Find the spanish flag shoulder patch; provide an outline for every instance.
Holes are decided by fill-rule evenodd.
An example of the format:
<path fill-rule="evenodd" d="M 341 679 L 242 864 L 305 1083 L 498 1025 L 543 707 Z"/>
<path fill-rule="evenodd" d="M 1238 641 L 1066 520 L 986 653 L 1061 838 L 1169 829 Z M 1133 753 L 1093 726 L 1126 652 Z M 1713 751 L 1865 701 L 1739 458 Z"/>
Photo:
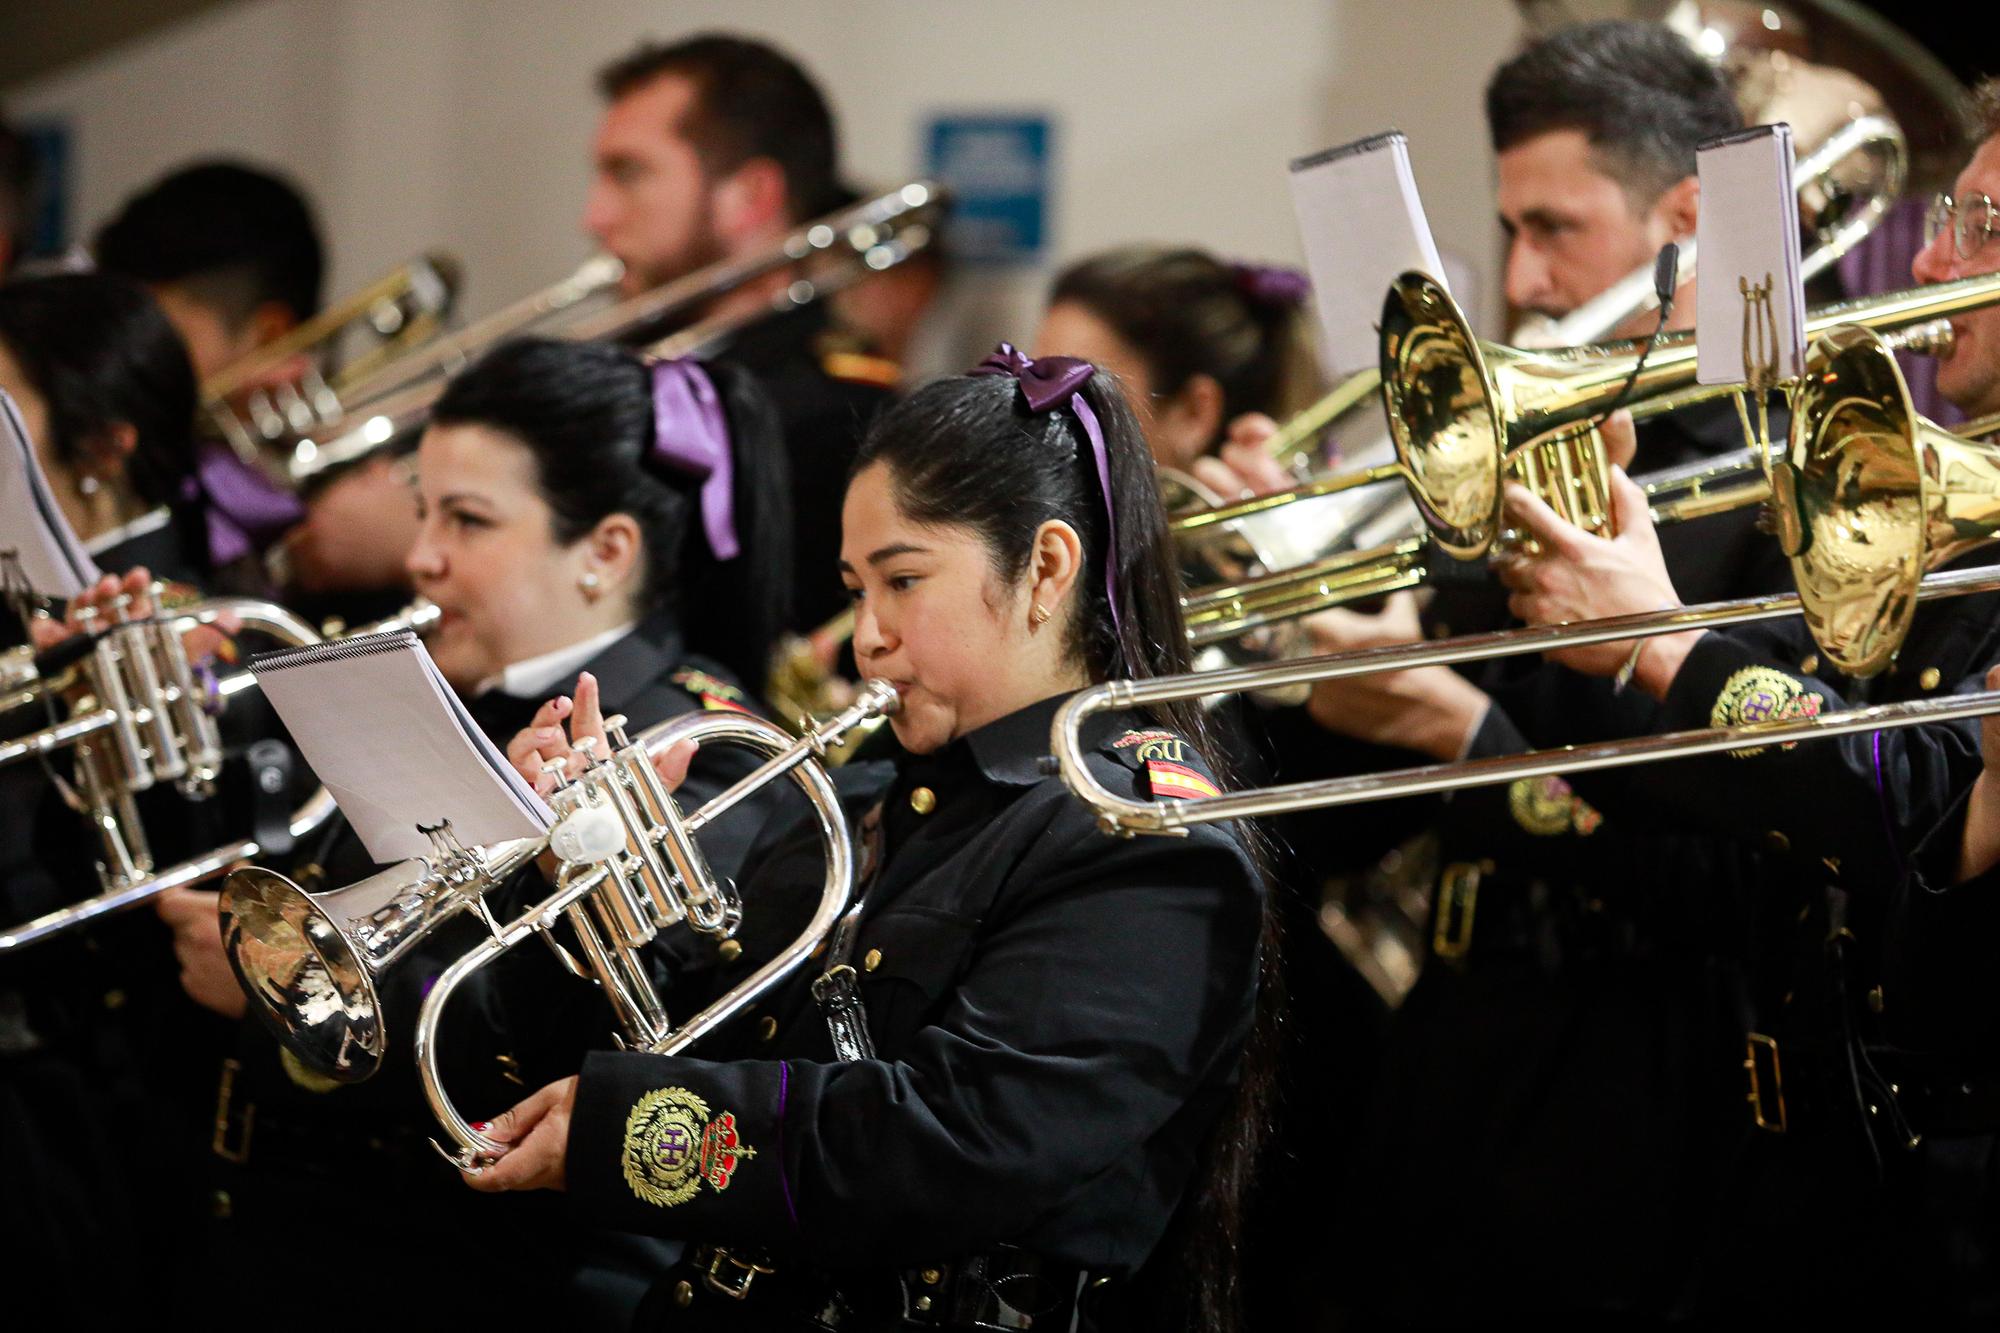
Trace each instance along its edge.
<path fill-rule="evenodd" d="M 676 671 L 669 679 L 698 699 L 703 709 L 709 711 L 727 710 L 747 713 L 750 711 L 743 702 L 743 693 L 740 688 L 707 672 L 691 668 Z"/>
<path fill-rule="evenodd" d="M 1195 769 L 1184 764 L 1161 758 L 1150 758 L 1144 761 L 1152 796 L 1184 799 L 1200 799 L 1220 796 L 1221 792 L 1209 778 Z"/>

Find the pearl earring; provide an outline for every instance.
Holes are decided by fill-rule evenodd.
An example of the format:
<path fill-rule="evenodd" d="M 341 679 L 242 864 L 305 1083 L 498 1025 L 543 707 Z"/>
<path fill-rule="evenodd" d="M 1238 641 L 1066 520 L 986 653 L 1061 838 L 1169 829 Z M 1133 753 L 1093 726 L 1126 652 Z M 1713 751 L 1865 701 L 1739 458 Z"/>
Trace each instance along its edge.
<path fill-rule="evenodd" d="M 587 570 L 579 576 L 578 586 L 588 600 L 595 600 L 598 593 L 599 583 L 599 577 L 596 572 Z"/>
<path fill-rule="evenodd" d="M 98 477 L 85 473 L 78 479 L 77 488 L 80 494 L 85 497 L 94 497 L 102 487 Z"/>

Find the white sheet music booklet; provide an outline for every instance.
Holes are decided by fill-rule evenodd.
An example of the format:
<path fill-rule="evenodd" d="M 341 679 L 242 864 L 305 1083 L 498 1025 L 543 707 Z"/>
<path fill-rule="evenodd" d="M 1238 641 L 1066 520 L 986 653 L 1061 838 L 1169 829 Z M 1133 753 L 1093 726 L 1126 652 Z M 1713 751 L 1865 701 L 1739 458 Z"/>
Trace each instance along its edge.
<path fill-rule="evenodd" d="M 448 822 L 456 839 L 467 847 L 545 834 L 555 819 L 551 810 L 480 730 L 413 632 L 401 630 L 253 657 L 250 667 L 306 760 L 338 804 L 377 863 L 389 863 L 433 852 L 426 830 Z"/>
<path fill-rule="evenodd" d="M 1705 386 L 1749 383 L 1755 369 L 1781 380 L 1803 374 L 1805 314 L 1798 219 L 1793 182 L 1794 150 L 1789 125 L 1759 126 L 1708 141 L 1697 150 L 1701 200 L 1696 236 L 1702 268 L 1697 286 L 1697 380 Z"/>
<path fill-rule="evenodd" d="M 95 583 L 101 574 L 59 507 L 13 398 L 0 390 L 0 552 L 11 551 L 34 594 L 67 600 Z"/>
<path fill-rule="evenodd" d="M 1293 200 L 1322 334 L 1322 358 L 1329 373 L 1337 379 L 1378 365 L 1377 332 L 1386 295 L 1393 281 L 1405 271 L 1418 270 L 1445 284 L 1444 266 L 1436 248 L 1416 186 L 1405 136 L 1394 130 L 1295 160 L 1289 165 Z"/>

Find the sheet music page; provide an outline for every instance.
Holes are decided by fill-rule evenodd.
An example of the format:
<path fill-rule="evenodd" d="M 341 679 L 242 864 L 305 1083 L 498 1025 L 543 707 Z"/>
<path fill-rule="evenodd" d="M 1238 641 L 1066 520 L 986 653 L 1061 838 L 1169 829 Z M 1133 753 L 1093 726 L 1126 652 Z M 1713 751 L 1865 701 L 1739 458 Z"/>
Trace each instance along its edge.
<path fill-rule="evenodd" d="M 1745 383 L 1749 377 L 1745 361 L 1745 303 L 1741 281 L 1758 284 L 1770 279 L 1769 320 L 1762 334 L 1764 348 L 1775 351 L 1775 374 L 1782 379 L 1803 373 L 1805 313 L 1798 218 L 1792 177 L 1794 153 L 1789 125 L 1763 125 L 1704 143 L 1697 152 L 1701 202 L 1696 234 L 1701 261 L 1697 290 L 1697 380 L 1704 385 Z"/>
<path fill-rule="evenodd" d="M 459 841 L 469 845 L 542 835 L 553 822 L 553 814 L 475 724 L 413 633 L 404 630 L 256 656 L 250 667 L 310 766 L 328 789 L 376 861 L 386 863 L 429 853 L 432 845 L 419 828 L 449 821 Z"/>
<path fill-rule="evenodd" d="M 0 550 L 15 550 L 22 569 L 36 594 L 67 600 L 95 583 L 101 575 L 56 502 L 15 401 L 0 389 Z"/>
<path fill-rule="evenodd" d="M 1295 160 L 1290 166 L 1293 200 L 1321 329 L 1321 354 L 1329 374 L 1340 379 L 1378 364 L 1377 331 L 1385 297 L 1392 282 L 1405 271 L 1419 270 L 1445 283 L 1445 273 L 1418 194 L 1405 136 L 1394 130 Z"/>

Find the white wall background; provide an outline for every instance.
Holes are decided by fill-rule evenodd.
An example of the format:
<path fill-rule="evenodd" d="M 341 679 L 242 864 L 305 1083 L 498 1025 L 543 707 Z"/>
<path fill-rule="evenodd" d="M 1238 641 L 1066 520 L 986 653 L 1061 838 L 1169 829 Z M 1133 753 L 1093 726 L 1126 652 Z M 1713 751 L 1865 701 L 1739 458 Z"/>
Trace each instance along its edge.
<path fill-rule="evenodd" d="M 820 79 L 840 117 L 847 174 L 861 184 L 888 184 L 918 172 L 922 121 L 936 110 L 1044 110 L 1057 119 L 1053 261 L 1133 240 L 1198 242 L 1228 255 L 1297 262 L 1299 251 L 1283 168 L 1291 157 L 1393 126 L 1406 132 L 1438 242 L 1475 274 L 1474 306 L 1489 324 L 1497 314 L 1497 258 L 1480 96 L 1487 75 L 1519 42 L 1520 24 L 1509 0 L 1239 0 L 1233 6 L 1180 0 L 1021 0 L 995 7 L 886 0 L 654 0 L 246 0 L 5 94 L 12 117 L 67 120 L 73 131 L 72 215 L 84 237 L 133 189 L 195 156 L 234 155 L 288 170 L 315 198 L 331 250 L 330 297 L 423 249 L 443 245 L 467 261 L 466 314 L 477 315 L 560 275 L 588 249 L 579 221 L 597 107 L 592 71 L 637 40 L 721 27 L 768 38 L 798 56 Z M 999 335 L 1027 339 L 1047 272 L 975 275 L 953 298 L 930 342 L 943 365 Z"/>

